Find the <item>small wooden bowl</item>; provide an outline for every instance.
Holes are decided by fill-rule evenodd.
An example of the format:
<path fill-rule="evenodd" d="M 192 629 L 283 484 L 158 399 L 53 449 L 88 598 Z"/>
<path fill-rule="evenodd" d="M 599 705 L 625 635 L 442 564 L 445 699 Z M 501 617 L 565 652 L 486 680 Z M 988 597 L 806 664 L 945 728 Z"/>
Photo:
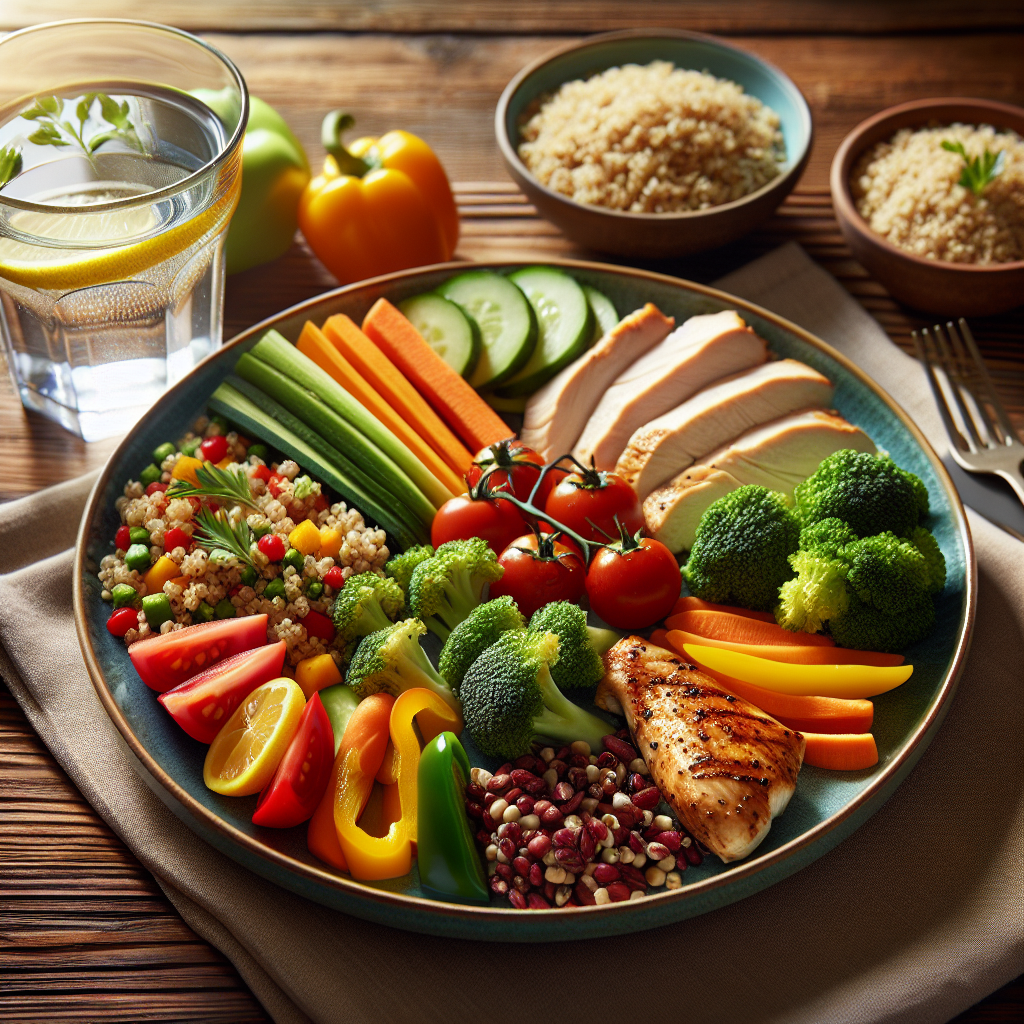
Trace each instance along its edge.
<path fill-rule="evenodd" d="M 957 122 L 975 125 L 986 124 L 1002 130 L 1011 129 L 1024 137 L 1024 109 L 999 102 L 964 98 L 944 98 L 915 101 L 889 108 L 864 121 L 843 140 L 831 164 L 830 183 L 835 213 L 843 234 L 857 260 L 899 301 L 928 313 L 952 316 L 974 316 L 1001 313 L 1024 303 L 1024 260 L 983 266 L 928 259 L 910 253 L 894 245 L 875 233 L 858 213 L 850 189 L 850 173 L 858 158 L 872 146 L 891 137 L 902 128 L 921 128 L 933 123 L 947 125 Z"/>
<path fill-rule="evenodd" d="M 810 111 L 798 88 L 781 70 L 747 52 L 709 36 L 672 29 L 636 30 L 602 33 L 557 49 L 522 69 L 506 87 L 496 108 L 495 131 L 501 154 L 512 177 L 539 211 L 570 238 L 593 250 L 638 258 L 658 258 L 679 256 L 722 245 L 752 230 L 774 212 L 798 182 L 809 157 L 813 132 Z M 679 68 L 700 70 L 735 82 L 779 114 L 787 155 L 780 174 L 761 188 L 737 200 L 704 210 L 662 214 L 631 213 L 578 203 L 538 182 L 518 156 L 520 125 L 530 105 L 541 96 L 555 91 L 564 83 L 629 63 L 647 64 L 655 60 L 669 61 Z"/>

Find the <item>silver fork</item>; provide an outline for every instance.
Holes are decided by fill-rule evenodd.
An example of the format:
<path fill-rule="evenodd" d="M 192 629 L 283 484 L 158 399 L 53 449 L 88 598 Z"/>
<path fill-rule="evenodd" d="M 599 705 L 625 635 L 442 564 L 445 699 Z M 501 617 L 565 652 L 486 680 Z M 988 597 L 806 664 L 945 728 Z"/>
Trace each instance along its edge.
<path fill-rule="evenodd" d="M 924 367 L 951 444 L 951 455 L 964 470 L 979 473 L 993 473 L 1005 479 L 1024 504 L 1024 447 L 995 392 L 992 382 L 966 321 L 961 317 L 956 324 L 951 322 L 911 333 L 918 355 Z"/>

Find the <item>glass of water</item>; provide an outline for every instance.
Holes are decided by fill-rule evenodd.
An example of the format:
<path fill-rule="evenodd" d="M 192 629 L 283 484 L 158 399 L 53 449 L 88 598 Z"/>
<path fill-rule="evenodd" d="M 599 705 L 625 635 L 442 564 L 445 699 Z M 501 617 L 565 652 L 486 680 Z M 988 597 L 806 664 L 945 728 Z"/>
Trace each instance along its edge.
<path fill-rule="evenodd" d="M 0 39 L 0 325 L 9 371 L 23 403 L 89 441 L 126 431 L 170 385 L 221 344 L 224 280 L 223 239 L 240 190 L 242 141 L 248 116 L 248 95 L 242 75 L 226 56 L 189 34 L 156 24 L 117 20 L 77 20 L 34 27 Z"/>

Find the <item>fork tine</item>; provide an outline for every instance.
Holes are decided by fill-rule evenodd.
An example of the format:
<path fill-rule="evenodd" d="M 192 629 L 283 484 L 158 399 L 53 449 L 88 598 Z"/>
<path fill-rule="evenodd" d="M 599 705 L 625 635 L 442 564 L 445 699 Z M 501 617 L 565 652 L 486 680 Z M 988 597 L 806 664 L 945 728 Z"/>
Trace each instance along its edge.
<path fill-rule="evenodd" d="M 953 323 L 949 321 L 943 333 L 937 324 L 935 328 L 937 334 L 941 333 L 948 342 L 952 368 L 956 376 L 955 382 L 964 406 L 971 416 L 972 424 L 980 435 L 983 430 L 982 445 L 989 446 L 1003 444 L 1002 438 L 976 387 L 976 370 Z"/>
<path fill-rule="evenodd" d="M 935 400 L 938 411 L 952 445 L 961 451 L 973 451 L 972 446 L 962 434 L 951 416 L 945 395 L 935 374 L 930 351 L 930 337 L 927 328 L 923 328 L 921 332 L 914 330 L 911 335 L 920 361 L 923 367 Z"/>
<path fill-rule="evenodd" d="M 987 436 L 983 439 L 962 395 L 967 390 L 958 369 L 952 357 L 943 331 L 940 325 L 936 325 L 932 331 L 939 354 L 941 367 L 946 377 L 961 420 L 968 432 L 966 436 L 970 449 L 974 451 L 988 446 Z"/>
<path fill-rule="evenodd" d="M 1020 441 L 1003 405 L 998 397 L 984 361 L 977 347 L 970 328 L 965 319 L 961 317 L 958 321 L 961 336 L 971 357 L 976 371 L 987 393 L 988 400 L 997 417 L 1005 438 L 1005 443 L 1011 443 L 1015 440 Z M 948 327 L 953 328 L 951 322 Z"/>

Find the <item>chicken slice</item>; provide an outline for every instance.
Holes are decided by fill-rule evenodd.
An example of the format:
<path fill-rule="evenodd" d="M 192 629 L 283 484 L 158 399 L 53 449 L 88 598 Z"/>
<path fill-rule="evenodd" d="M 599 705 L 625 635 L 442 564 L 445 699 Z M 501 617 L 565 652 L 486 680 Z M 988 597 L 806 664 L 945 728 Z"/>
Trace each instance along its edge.
<path fill-rule="evenodd" d="M 745 700 L 729 693 L 696 667 L 635 635 L 617 642 L 604 656 L 606 673 L 598 687 L 594 703 L 606 710 L 624 715 L 653 780 L 682 823 L 700 843 L 727 863 L 747 856 L 765 839 L 773 818 L 783 812 L 794 791 L 806 747 L 803 735 L 782 725 Z"/>
<path fill-rule="evenodd" d="M 764 363 L 767 359 L 767 344 L 748 327 L 734 310 L 693 316 L 620 374 L 601 398 L 576 444 L 573 454 L 587 465 L 592 457 L 599 470 L 612 470 L 636 429 L 682 402 L 712 382 Z"/>
<path fill-rule="evenodd" d="M 675 323 L 673 318 L 664 316 L 653 304 L 648 304 L 625 317 L 582 356 L 566 367 L 533 395 L 526 406 L 523 428 L 520 435 L 522 442 L 542 454 L 547 461 L 572 450 L 588 419 L 608 387 L 625 368 L 668 335 Z"/>
<path fill-rule="evenodd" d="M 877 448 L 865 432 L 834 413 L 817 410 L 808 410 L 786 416 L 754 429 L 693 465 L 648 496 L 643 505 L 648 532 L 677 553 L 692 548 L 695 539 L 696 529 L 705 510 L 718 498 L 746 484 L 758 484 L 792 497 L 795 486 L 814 472 L 822 460 L 836 451 L 846 449 L 874 453 Z"/>
<path fill-rule="evenodd" d="M 642 499 L 646 498 L 652 491 L 706 455 L 750 429 L 797 410 L 809 408 L 827 408 L 832 402 L 833 388 L 829 380 L 808 365 L 792 359 L 783 359 L 756 367 L 706 388 L 672 410 L 640 427 L 632 436 L 616 465 L 616 471 L 629 481 Z"/>

